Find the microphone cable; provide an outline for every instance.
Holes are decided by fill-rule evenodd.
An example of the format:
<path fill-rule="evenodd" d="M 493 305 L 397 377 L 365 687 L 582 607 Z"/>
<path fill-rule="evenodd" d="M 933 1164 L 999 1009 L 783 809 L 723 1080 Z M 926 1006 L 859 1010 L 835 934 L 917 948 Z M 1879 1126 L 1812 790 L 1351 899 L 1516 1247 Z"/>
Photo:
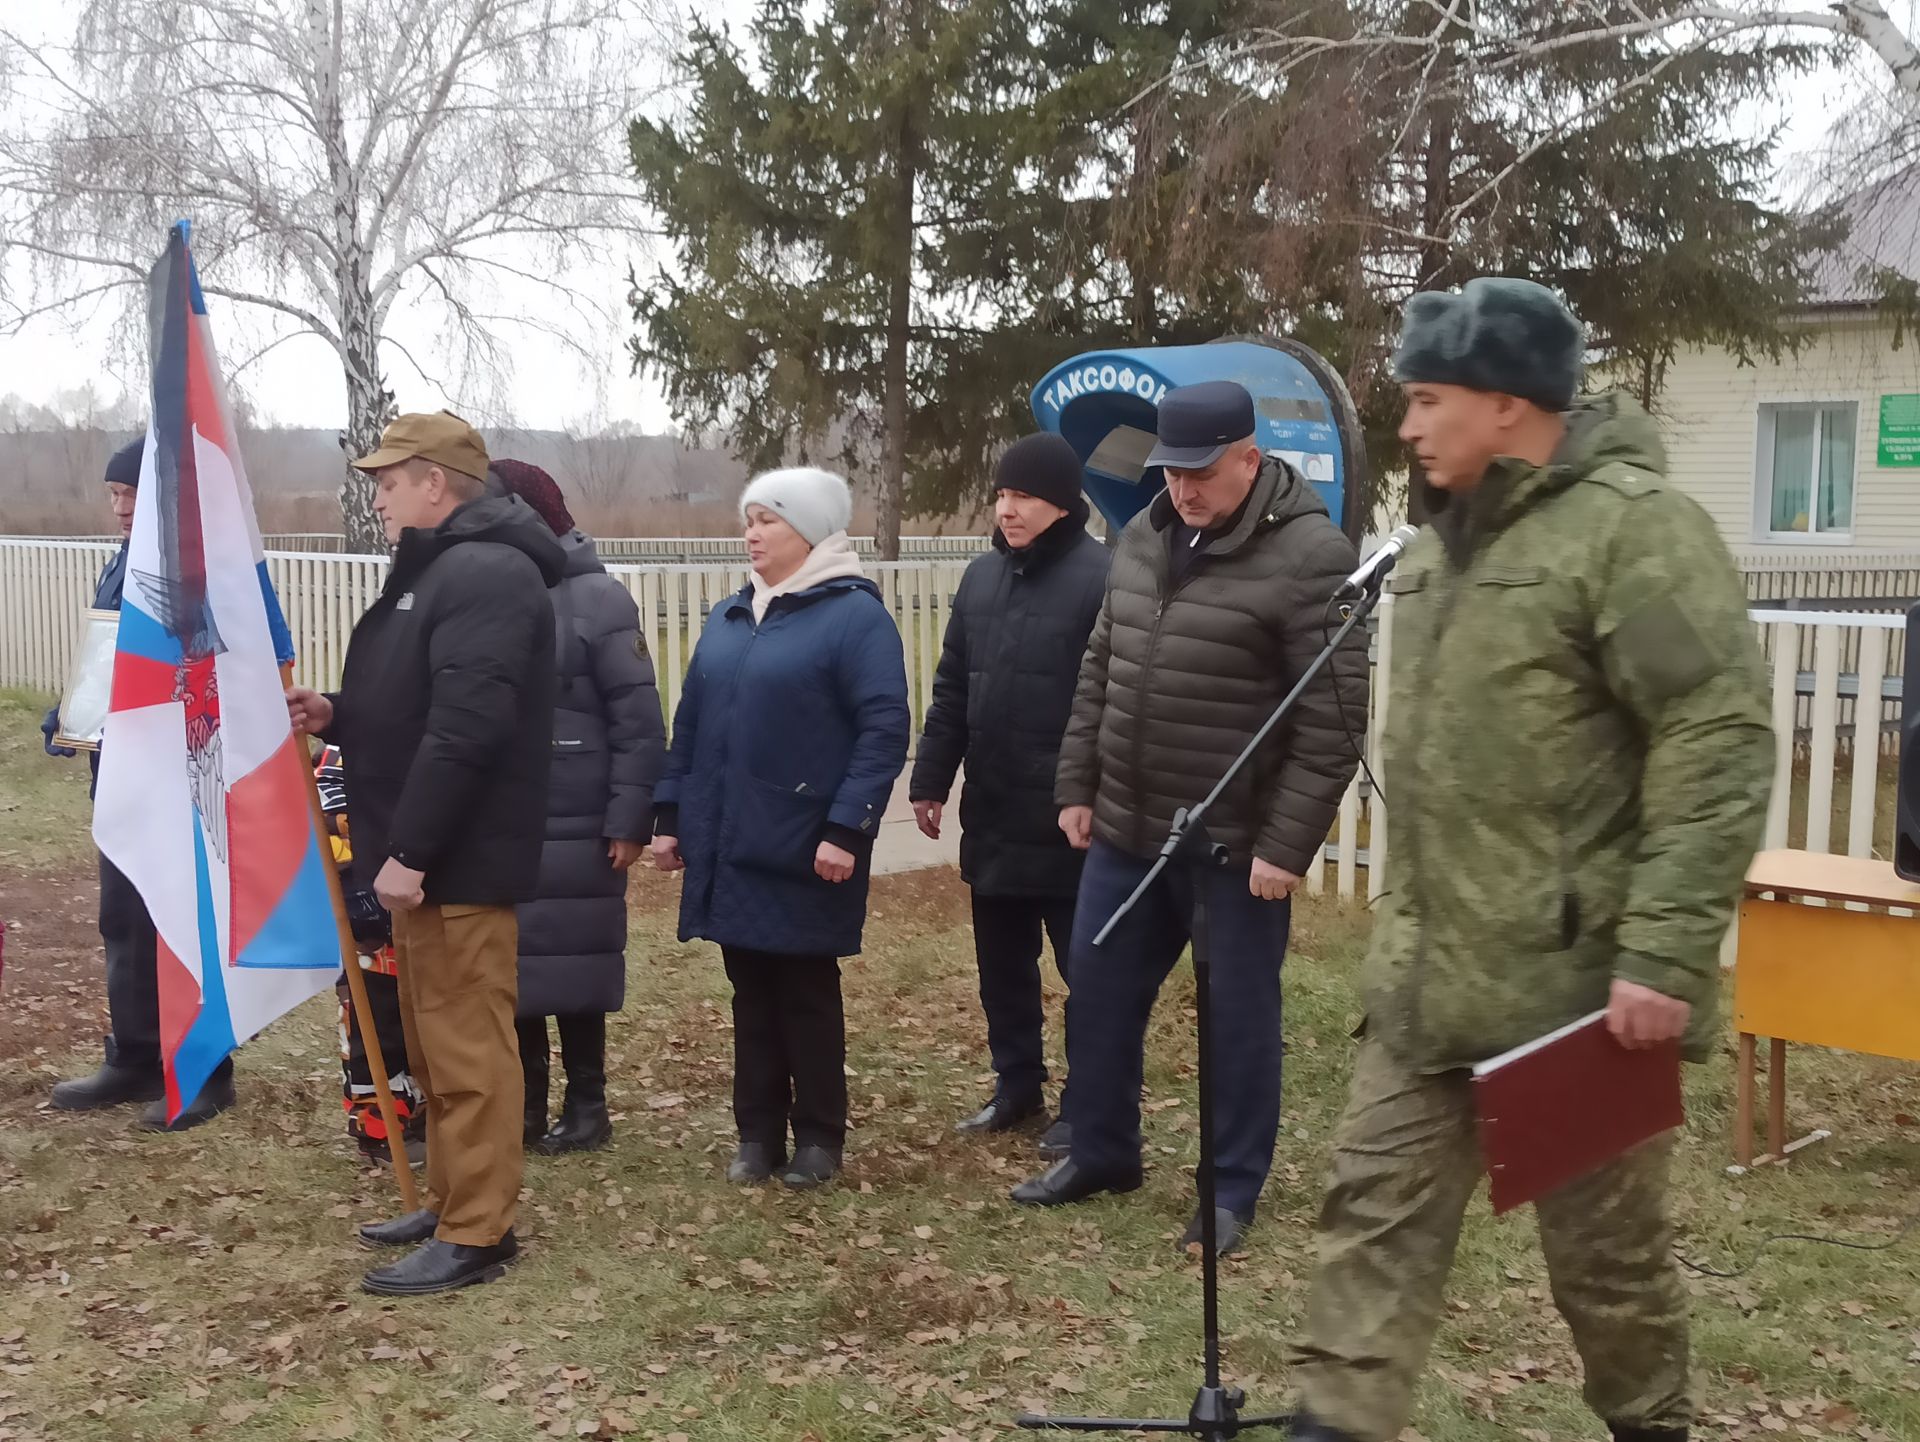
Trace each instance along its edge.
<path fill-rule="evenodd" d="M 1364 738 L 1356 733 L 1350 714 L 1345 706 L 1331 658 L 1328 665 L 1328 679 L 1333 691 L 1343 728 L 1359 759 L 1359 766 L 1368 781 L 1374 799 L 1385 809 L 1388 803 L 1384 789 L 1370 767 Z M 1338 598 L 1330 597 L 1323 611 L 1322 628 L 1323 645 L 1329 648 L 1333 645 L 1334 609 L 1341 603 Z M 1368 667 L 1370 682 L 1372 666 L 1370 658 Z M 1376 689 L 1370 685 L 1370 692 Z"/>
<path fill-rule="evenodd" d="M 1773 1233 L 1763 1238 L 1745 1264 L 1733 1270 L 1721 1270 L 1694 1261 L 1676 1252 L 1676 1259 L 1682 1267 L 1696 1275 L 1712 1279 L 1729 1280 L 1743 1277 L 1751 1272 L 1767 1249 L 1779 1243 L 1795 1242 L 1867 1252 L 1887 1251 L 1899 1245 L 1920 1225 L 1920 1213 L 1913 1213 L 1892 1237 L 1883 1241 L 1871 1243 L 1830 1236 L 1800 1233 Z"/>

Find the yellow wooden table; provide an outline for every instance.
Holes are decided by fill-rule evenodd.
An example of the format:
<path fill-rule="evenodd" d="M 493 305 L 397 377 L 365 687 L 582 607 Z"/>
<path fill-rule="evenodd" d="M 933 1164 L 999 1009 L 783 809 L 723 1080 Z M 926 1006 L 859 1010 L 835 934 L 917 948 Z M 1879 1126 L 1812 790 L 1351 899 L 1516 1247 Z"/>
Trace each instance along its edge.
<path fill-rule="evenodd" d="M 1780 849 L 1759 854 L 1749 871 L 1739 915 L 1734 1010 L 1739 1046 L 1735 1159 L 1742 1168 L 1752 1165 L 1757 1038 L 1770 1038 L 1767 1152 L 1762 1161 L 1778 1161 L 1802 1143 L 1787 1143 L 1785 1109 L 1786 1045 L 1798 1042 L 1906 1060 L 1920 1060 L 1920 916 L 1892 916 L 1886 908 L 1920 908 L 1920 886 L 1898 878 L 1889 862 Z M 1872 910 L 1851 909 L 1846 903 L 1861 903 Z"/>

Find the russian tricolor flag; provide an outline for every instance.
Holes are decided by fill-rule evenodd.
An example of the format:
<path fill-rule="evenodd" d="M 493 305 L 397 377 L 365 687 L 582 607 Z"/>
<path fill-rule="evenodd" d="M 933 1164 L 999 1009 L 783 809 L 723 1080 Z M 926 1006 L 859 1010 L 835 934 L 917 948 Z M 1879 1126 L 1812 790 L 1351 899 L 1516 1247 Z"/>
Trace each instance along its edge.
<path fill-rule="evenodd" d="M 103 741 L 93 832 L 98 847 L 136 886 L 157 925 L 160 1016 L 169 1116 L 177 1116 L 234 1047 L 336 980 L 341 961 L 327 875 L 311 817 L 306 748 L 290 731 L 280 667 L 294 651 L 272 586 L 183 222 L 148 278 L 153 410 L 129 549 L 110 708 Z"/>

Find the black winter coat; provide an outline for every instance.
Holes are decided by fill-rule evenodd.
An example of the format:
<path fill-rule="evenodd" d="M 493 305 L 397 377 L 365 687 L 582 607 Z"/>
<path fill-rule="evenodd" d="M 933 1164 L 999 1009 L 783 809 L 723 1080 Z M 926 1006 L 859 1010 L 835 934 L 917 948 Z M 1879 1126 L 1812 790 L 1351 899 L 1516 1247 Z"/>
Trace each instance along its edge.
<path fill-rule="evenodd" d="M 638 608 L 625 586 L 606 573 L 589 538 L 577 530 L 560 541 L 567 555 L 564 577 L 552 593 L 558 682 L 545 832 L 536 898 L 519 906 L 519 1016 L 528 1017 L 618 1010 L 624 1001 L 627 876 L 609 864 L 608 839 L 645 842 L 651 836 L 653 790 L 662 769 L 666 740 L 654 669 L 639 631 Z"/>
<path fill-rule="evenodd" d="M 1142 860 L 1156 854 L 1177 813 L 1205 796 L 1321 650 L 1338 621 L 1328 607 L 1337 584 L 1357 565 L 1356 552 L 1307 483 L 1283 460 L 1267 457 L 1237 521 L 1174 580 L 1167 533 L 1177 518 L 1165 491 L 1127 525 L 1116 544 L 1107 598 L 1087 651 L 1056 778 L 1055 799 L 1062 806 L 1093 806 L 1095 837 Z M 1240 867 L 1257 858 L 1302 876 L 1321 846 L 1358 764 L 1357 742 L 1367 724 L 1368 670 L 1365 637 L 1355 631 L 1208 815 L 1210 833 Z"/>
<path fill-rule="evenodd" d="M 1077 893 L 1083 858 L 1061 834 L 1053 791 L 1057 762 L 1087 641 L 1101 608 L 1111 558 L 1106 547 L 1086 532 L 1084 509 L 1049 528 L 1024 551 L 1014 552 L 996 530 L 992 550 L 972 561 L 958 586 L 910 783 L 910 799 L 946 802 L 963 759 L 967 770 L 959 809 L 962 878 L 984 895 L 1069 898 Z"/>
<path fill-rule="evenodd" d="M 547 589 L 560 579 L 565 557 L 550 528 L 518 497 L 487 497 L 462 505 L 436 529 L 404 531 L 382 593 L 354 628 L 327 740 L 341 745 L 352 804 L 355 880 L 368 888 L 389 855 L 425 873 L 424 892 L 429 904 L 504 905 L 531 898 L 538 872 L 553 732 L 554 622 Z"/>

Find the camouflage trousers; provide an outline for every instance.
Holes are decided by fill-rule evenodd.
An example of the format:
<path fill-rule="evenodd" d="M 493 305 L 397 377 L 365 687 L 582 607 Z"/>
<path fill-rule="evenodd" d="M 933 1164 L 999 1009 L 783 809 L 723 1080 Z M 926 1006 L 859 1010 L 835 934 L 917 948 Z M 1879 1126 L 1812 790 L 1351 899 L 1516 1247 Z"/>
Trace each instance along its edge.
<path fill-rule="evenodd" d="M 1466 1206 L 1484 1176 L 1468 1073 L 1422 1075 L 1402 1067 L 1379 1041 L 1362 1043 L 1345 1113 L 1335 1136 L 1332 1183 L 1321 1214 L 1317 1264 L 1304 1338 L 1292 1351 L 1292 1369 L 1304 1407 L 1323 1423 L 1363 1442 L 1391 1442 L 1406 1424 L 1440 1314 Z M 1672 1138 L 1657 1139 L 1542 1200 L 1535 1207 L 1553 1298 L 1570 1328 L 1585 1369 L 1585 1400 L 1607 1423 L 1652 1429 L 1685 1428 L 1698 1406 L 1689 1368 L 1686 1297 L 1673 1256 L 1666 1197 Z"/>

